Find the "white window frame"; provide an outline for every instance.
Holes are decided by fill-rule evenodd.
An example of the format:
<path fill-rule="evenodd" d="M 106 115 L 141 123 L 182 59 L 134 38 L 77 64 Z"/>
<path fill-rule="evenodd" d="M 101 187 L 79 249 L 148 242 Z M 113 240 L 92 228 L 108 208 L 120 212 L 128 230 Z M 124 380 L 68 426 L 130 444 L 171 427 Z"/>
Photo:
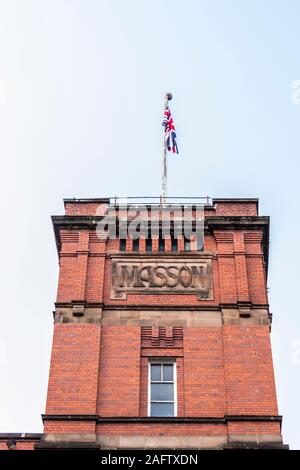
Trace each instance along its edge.
<path fill-rule="evenodd" d="M 174 415 L 171 417 L 176 417 L 177 415 L 177 368 L 176 359 L 170 358 L 157 358 L 153 359 L 149 359 L 148 362 L 148 394 L 147 413 L 148 417 L 151 417 L 151 365 L 154 364 L 169 364 L 173 365 L 173 369 L 174 403 Z M 164 418 L 168 418 L 166 417 L 161 417 Z M 156 417 L 159 418 L 159 416 Z M 164 382 L 167 383 L 169 382 Z"/>

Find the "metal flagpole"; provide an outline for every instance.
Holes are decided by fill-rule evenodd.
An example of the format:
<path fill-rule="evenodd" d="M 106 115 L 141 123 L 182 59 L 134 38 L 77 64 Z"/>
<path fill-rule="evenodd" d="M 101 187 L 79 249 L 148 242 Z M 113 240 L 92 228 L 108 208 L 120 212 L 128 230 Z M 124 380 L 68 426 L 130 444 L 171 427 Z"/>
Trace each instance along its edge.
<path fill-rule="evenodd" d="M 161 191 L 161 203 L 164 204 L 166 203 L 167 193 L 167 149 L 165 135 L 165 131 L 164 129 L 163 136 L 163 143 L 162 164 L 162 170 Z M 164 98 L 164 113 L 168 105 L 168 100 L 169 102 L 172 98 L 172 94 L 171 93 L 167 93 Z"/>

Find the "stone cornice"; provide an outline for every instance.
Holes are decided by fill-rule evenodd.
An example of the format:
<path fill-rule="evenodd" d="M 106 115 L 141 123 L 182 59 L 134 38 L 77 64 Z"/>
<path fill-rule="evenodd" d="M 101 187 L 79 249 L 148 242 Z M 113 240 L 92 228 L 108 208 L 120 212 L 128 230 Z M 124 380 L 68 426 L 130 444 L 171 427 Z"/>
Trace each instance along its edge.
<path fill-rule="evenodd" d="M 214 230 L 263 230 L 263 246 L 264 258 L 266 262 L 266 267 L 268 266 L 269 248 L 269 224 L 270 218 L 267 216 L 205 216 L 205 229 L 213 233 Z M 60 252 L 61 244 L 59 230 L 63 228 L 85 229 L 95 230 L 98 222 L 102 220 L 103 216 L 76 216 L 64 215 L 62 216 L 52 216 L 52 220 L 57 248 L 58 252 Z"/>
<path fill-rule="evenodd" d="M 171 423 L 194 424 L 194 423 L 205 424 L 211 423 L 212 424 L 226 424 L 229 422 L 275 422 L 282 423 L 282 415 L 226 415 L 219 417 L 156 417 L 134 416 L 108 416 L 104 417 L 99 415 L 69 414 L 64 415 L 60 414 L 43 414 L 42 417 L 43 422 L 48 421 L 93 421 L 98 424 L 117 423 L 141 423 L 139 424 Z"/>
<path fill-rule="evenodd" d="M 81 203 L 85 204 L 90 203 L 108 203 L 110 202 L 110 198 L 64 198 L 63 201 L 64 201 L 64 205 L 72 203 L 76 204 Z"/>
<path fill-rule="evenodd" d="M 222 203 L 231 203 L 229 204 L 236 203 L 240 203 L 244 204 L 251 203 L 255 203 L 257 206 L 258 209 L 259 199 L 257 198 L 212 198 L 212 202 L 213 204 Z"/>
<path fill-rule="evenodd" d="M 223 309 L 239 309 L 241 304 L 235 303 L 225 304 L 205 305 L 201 305 L 197 306 L 193 305 L 156 305 L 158 306 L 150 305 L 123 304 L 93 303 L 84 301 L 79 303 L 84 304 L 85 308 L 101 308 L 104 310 L 149 310 L 170 311 L 174 311 L 178 310 L 183 311 L 189 310 L 198 311 L 220 311 Z M 72 308 L 75 303 L 69 302 L 55 302 L 55 308 Z M 251 309 L 269 309 L 269 304 L 251 304 Z"/>

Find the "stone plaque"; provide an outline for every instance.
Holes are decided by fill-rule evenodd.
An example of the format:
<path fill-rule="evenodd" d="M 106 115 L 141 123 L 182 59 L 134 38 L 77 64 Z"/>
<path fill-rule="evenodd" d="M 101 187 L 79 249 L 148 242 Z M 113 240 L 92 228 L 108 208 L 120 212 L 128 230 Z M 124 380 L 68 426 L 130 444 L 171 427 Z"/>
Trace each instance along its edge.
<path fill-rule="evenodd" d="M 112 264 L 111 289 L 110 299 L 126 299 L 127 293 L 140 294 L 195 294 L 199 300 L 213 300 L 212 275 L 212 268 L 211 259 L 205 258 L 185 259 L 179 260 L 178 258 L 170 259 L 159 259 L 125 258 L 123 259 L 113 259 Z"/>

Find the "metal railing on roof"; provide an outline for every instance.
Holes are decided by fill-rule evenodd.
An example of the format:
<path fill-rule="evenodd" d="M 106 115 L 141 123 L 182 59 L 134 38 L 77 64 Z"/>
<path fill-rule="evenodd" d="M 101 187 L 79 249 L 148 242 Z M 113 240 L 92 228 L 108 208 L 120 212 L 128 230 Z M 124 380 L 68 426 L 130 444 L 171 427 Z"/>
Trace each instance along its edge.
<path fill-rule="evenodd" d="M 110 204 L 117 206 L 122 206 L 133 205 L 131 206 L 139 205 L 143 205 L 147 206 L 151 205 L 168 207 L 176 205 L 181 206 L 194 206 L 198 204 L 200 205 L 211 206 L 212 204 L 212 200 L 209 196 L 195 197 L 189 197 L 185 196 L 181 197 L 167 197 L 162 200 L 162 197 L 141 196 L 137 197 L 132 196 L 128 197 L 115 196 L 110 198 Z"/>

